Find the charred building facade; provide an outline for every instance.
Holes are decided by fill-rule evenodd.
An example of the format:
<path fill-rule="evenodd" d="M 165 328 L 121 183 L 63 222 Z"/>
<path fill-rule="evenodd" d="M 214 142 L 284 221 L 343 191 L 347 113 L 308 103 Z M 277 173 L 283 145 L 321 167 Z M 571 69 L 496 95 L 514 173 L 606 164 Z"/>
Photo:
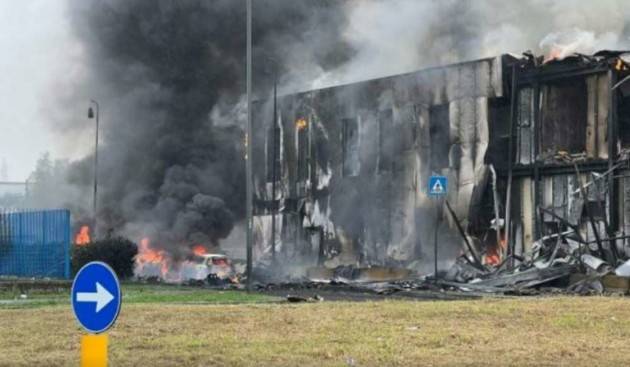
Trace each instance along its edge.
<path fill-rule="evenodd" d="M 537 239 L 572 232 L 565 241 L 576 235 L 580 243 L 592 243 L 605 258 L 626 256 L 626 233 L 630 232 L 630 178 L 625 151 L 630 145 L 630 82 L 623 83 L 629 72 L 630 56 L 621 52 L 601 52 L 592 56 L 576 55 L 560 60 L 545 60 L 529 55 L 518 57 L 508 55 L 423 70 L 417 72 L 278 97 L 256 103 L 253 157 L 255 193 L 254 254 L 258 262 L 274 258 L 284 264 L 309 265 L 404 266 L 423 272 L 433 271 L 434 242 L 437 235 L 439 265 L 443 268 L 461 256 L 472 262 L 499 263 L 506 259 L 522 259 L 535 251 Z M 438 201 L 427 196 L 427 182 L 433 173 L 449 177 L 447 200 Z"/>

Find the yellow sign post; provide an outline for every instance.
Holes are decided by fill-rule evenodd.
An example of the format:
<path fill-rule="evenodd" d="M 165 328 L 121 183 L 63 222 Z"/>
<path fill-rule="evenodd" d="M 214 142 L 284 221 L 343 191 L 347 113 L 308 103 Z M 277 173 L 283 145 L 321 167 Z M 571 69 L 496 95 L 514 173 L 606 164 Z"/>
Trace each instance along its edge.
<path fill-rule="evenodd" d="M 81 339 L 81 356 L 80 367 L 107 367 L 108 363 L 108 334 L 89 334 L 87 335 L 83 335 Z"/>

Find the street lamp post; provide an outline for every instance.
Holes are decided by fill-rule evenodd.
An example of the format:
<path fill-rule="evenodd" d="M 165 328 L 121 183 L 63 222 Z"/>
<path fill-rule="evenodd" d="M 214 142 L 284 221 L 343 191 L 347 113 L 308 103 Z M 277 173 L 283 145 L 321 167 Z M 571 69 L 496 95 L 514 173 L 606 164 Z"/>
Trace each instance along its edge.
<path fill-rule="evenodd" d="M 90 106 L 88 110 L 88 118 L 90 119 L 95 118 L 96 125 L 94 158 L 93 183 L 93 241 L 97 240 L 96 239 L 97 233 L 97 198 L 98 176 L 98 152 L 99 130 L 99 116 L 100 112 L 99 105 L 95 100 L 91 100 L 91 104 L 95 106 L 96 111 Z"/>
<path fill-rule="evenodd" d="M 272 151 L 272 199 L 271 238 L 272 262 L 275 267 L 276 264 L 276 216 L 278 208 L 277 209 L 276 194 L 276 183 L 278 174 L 277 169 L 278 141 L 277 114 L 277 75 L 274 71 L 273 108 L 273 117 L 272 132 L 273 136 L 272 143 L 273 144 Z"/>
<path fill-rule="evenodd" d="M 246 237 L 247 269 L 247 281 L 246 286 L 248 291 L 252 291 L 253 250 L 253 206 L 252 176 L 252 145 L 253 141 L 252 132 L 252 100 L 251 96 L 252 72 L 252 4 L 251 0 L 247 0 L 246 7 L 246 28 L 247 33 L 246 46 L 246 79 L 247 101 L 247 108 L 246 157 L 246 224 L 247 228 Z"/>
<path fill-rule="evenodd" d="M 278 154 L 279 134 L 277 108 L 277 91 L 278 77 L 277 62 L 274 58 L 267 56 L 266 59 L 272 64 L 273 88 L 273 120 L 271 128 L 272 136 L 271 145 L 272 154 L 271 181 L 272 179 L 271 200 L 271 242 L 272 264 L 276 267 L 276 217 L 278 209 L 277 202 L 276 203 L 277 182 L 279 175 L 278 168 L 280 168 L 278 164 Z"/>

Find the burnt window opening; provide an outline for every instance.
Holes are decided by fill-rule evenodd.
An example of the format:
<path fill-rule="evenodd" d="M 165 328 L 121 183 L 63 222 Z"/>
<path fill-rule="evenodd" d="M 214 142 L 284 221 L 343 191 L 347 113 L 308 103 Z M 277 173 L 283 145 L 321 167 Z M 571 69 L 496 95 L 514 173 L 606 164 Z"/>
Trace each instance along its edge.
<path fill-rule="evenodd" d="M 296 122 L 297 146 L 298 159 L 297 172 L 297 177 L 298 181 L 304 181 L 308 179 L 310 171 L 309 168 L 310 154 L 309 129 L 309 125 L 307 120 L 303 118 L 299 118 Z"/>
<path fill-rule="evenodd" d="M 400 125 L 398 129 L 398 140 L 396 143 L 397 149 L 397 153 L 412 150 L 416 144 L 418 132 L 417 130 L 418 126 L 416 115 L 416 109 L 414 105 L 409 105 L 401 108 L 399 111 L 399 119 Z"/>
<path fill-rule="evenodd" d="M 359 133 L 358 122 L 356 118 L 351 118 L 347 119 L 342 119 L 342 176 L 346 177 L 353 176 L 357 176 L 359 171 Z"/>
<path fill-rule="evenodd" d="M 590 220 L 589 215 L 596 221 L 603 221 L 607 220 L 606 209 L 605 211 L 606 205 L 606 200 L 590 200 L 586 202 L 586 203 L 583 209 L 582 216 L 582 221 Z"/>
<path fill-rule="evenodd" d="M 516 149 L 516 143 L 512 147 L 512 152 L 509 152 L 509 141 L 511 117 L 510 116 L 511 104 L 509 98 L 491 98 L 489 101 L 488 118 L 489 128 L 489 143 L 484 160 L 486 164 L 493 164 L 496 169 L 507 169 L 509 159 L 514 156 Z"/>
<path fill-rule="evenodd" d="M 559 151 L 566 151 L 570 153 L 578 153 L 586 151 L 586 140 L 588 93 L 587 85 L 585 79 L 581 78 L 572 78 L 545 85 L 542 89 L 542 125 L 540 131 L 542 139 L 541 152 L 555 153 Z"/>
<path fill-rule="evenodd" d="M 517 110 L 517 114 L 518 118 L 517 125 L 519 127 L 531 127 L 533 124 L 533 100 L 534 96 L 532 88 L 523 88 L 518 91 Z"/>
<path fill-rule="evenodd" d="M 516 162 L 522 164 L 531 164 L 534 160 L 534 101 L 534 92 L 532 87 L 525 87 L 518 90 L 517 100 L 513 102 L 516 104 L 516 134 L 514 142 Z"/>
<path fill-rule="evenodd" d="M 378 147 L 377 164 L 377 172 L 380 173 L 390 172 L 392 167 L 393 143 L 392 135 L 393 117 L 393 111 L 389 109 L 383 111 L 379 111 L 378 116 L 378 139 L 377 143 Z"/>
<path fill-rule="evenodd" d="M 618 112 L 617 114 L 619 130 L 619 136 L 623 147 L 630 147 L 630 92 L 624 97 L 623 93 L 619 93 L 620 97 L 618 100 Z"/>
<path fill-rule="evenodd" d="M 438 172 L 442 169 L 449 167 L 449 152 L 450 148 L 449 127 L 449 108 L 448 104 L 432 106 L 429 111 L 429 130 L 431 145 L 430 167 L 433 171 Z"/>
<path fill-rule="evenodd" d="M 277 127 L 271 127 L 268 129 L 267 136 L 267 182 L 271 182 L 279 180 L 280 176 L 280 140 L 280 129 Z M 274 160 L 275 162 L 275 168 L 274 165 Z"/>

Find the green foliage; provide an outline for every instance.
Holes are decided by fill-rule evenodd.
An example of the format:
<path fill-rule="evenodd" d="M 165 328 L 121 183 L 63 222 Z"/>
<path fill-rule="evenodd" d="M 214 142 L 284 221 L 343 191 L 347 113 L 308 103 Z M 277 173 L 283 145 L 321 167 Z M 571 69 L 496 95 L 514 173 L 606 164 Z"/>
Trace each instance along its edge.
<path fill-rule="evenodd" d="M 72 253 L 72 269 L 75 274 L 84 265 L 92 261 L 101 261 L 107 263 L 115 271 L 119 278 L 124 279 L 133 276 L 134 258 L 137 253 L 137 245 L 125 238 L 119 237 L 115 237 L 97 241 L 83 246 L 74 246 Z"/>

